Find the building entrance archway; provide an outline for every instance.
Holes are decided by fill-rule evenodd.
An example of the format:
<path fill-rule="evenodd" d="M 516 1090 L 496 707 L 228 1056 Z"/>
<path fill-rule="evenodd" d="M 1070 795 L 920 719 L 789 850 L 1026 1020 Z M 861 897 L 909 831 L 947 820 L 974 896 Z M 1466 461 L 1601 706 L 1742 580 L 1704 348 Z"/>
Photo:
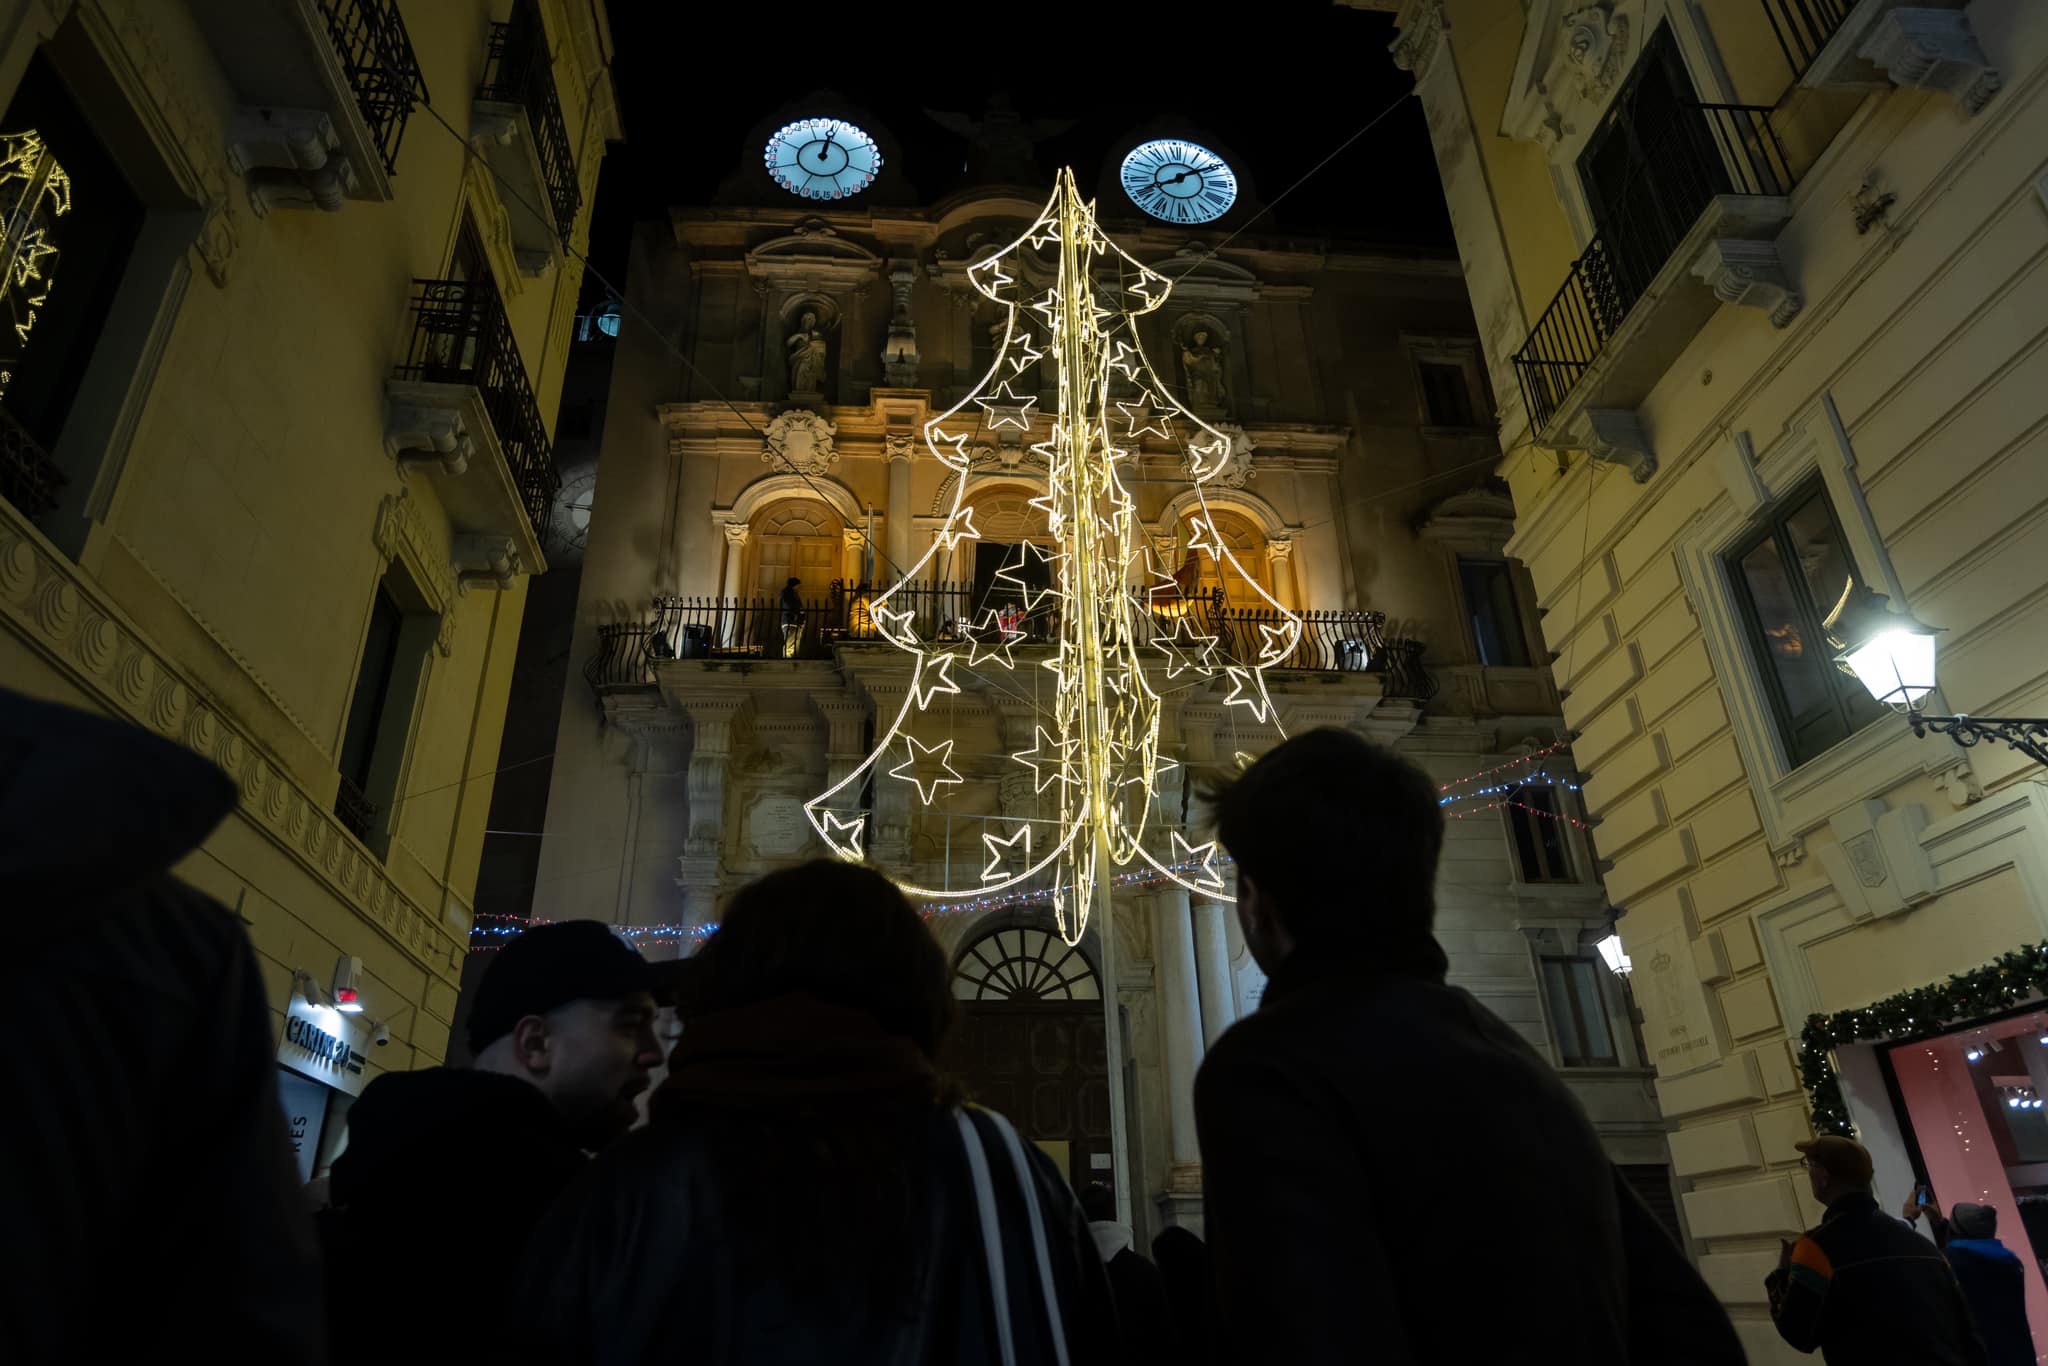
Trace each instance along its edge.
<path fill-rule="evenodd" d="M 1095 1180 L 1114 1187 L 1111 1103 L 1101 988 L 1094 969 L 1082 953 L 1048 929 L 1033 925 L 995 928 L 969 941 L 954 963 L 953 991 L 962 1016 L 953 1035 L 948 1062 L 974 1101 L 1008 1116 L 1022 1135 L 1045 1151 L 1076 1188 Z"/>

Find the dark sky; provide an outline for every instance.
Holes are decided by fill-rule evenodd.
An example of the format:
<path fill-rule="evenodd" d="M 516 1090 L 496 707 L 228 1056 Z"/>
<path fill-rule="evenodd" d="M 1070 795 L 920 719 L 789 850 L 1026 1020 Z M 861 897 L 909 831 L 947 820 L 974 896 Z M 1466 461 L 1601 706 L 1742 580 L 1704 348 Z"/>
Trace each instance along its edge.
<path fill-rule="evenodd" d="M 1173 119 L 1228 151 L 1261 203 L 1286 197 L 1247 232 L 1364 243 L 1450 246 L 1450 230 L 1419 104 L 1411 98 L 1320 170 L 1311 169 L 1411 88 L 1412 79 L 1391 62 L 1389 16 L 1305 0 L 1222 6 L 1098 3 L 1062 7 L 984 2 L 948 6 L 780 3 L 773 0 L 609 0 L 626 142 L 612 147 L 601 175 L 592 233 L 592 263 L 609 276 L 622 272 L 630 223 L 661 216 L 670 205 L 706 205 L 735 171 L 762 175 L 755 126 L 811 92 L 832 89 L 892 134 L 902 153 L 881 174 L 902 177 L 923 203 L 956 189 L 966 144 L 926 115 L 926 108 L 978 114 L 998 89 L 1028 118 L 1077 118 L 1076 126 L 1038 148 L 1045 177 L 1061 164 L 1073 164 L 1085 189 L 1131 145 L 1133 129 Z M 745 28 L 720 34 L 705 15 L 744 15 Z M 1056 52 L 1089 53 L 1084 71 L 1060 64 Z M 805 106 L 802 115 L 849 112 Z"/>

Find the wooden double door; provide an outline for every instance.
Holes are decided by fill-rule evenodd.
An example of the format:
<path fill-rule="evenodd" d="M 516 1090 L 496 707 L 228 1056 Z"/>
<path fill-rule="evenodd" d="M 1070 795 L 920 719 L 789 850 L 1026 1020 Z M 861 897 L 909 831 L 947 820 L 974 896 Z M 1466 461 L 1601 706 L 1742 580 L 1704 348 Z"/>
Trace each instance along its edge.
<path fill-rule="evenodd" d="M 950 1043 L 949 1065 L 975 1102 L 1009 1117 L 1024 1138 L 1037 1144 L 1058 1162 L 1076 1190 L 1095 1180 L 1113 1187 L 1111 1107 L 1102 1001 L 963 1001 L 959 1003 L 961 1016 Z"/>

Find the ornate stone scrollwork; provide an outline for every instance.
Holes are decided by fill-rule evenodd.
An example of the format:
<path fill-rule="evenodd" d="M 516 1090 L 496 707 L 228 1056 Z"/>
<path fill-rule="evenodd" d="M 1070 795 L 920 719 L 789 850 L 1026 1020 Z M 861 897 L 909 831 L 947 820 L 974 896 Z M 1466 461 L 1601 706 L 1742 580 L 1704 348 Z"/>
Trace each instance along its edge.
<path fill-rule="evenodd" d="M 1784 328 L 1803 306 L 1803 296 L 1793 285 L 1780 257 L 1775 242 L 1740 239 L 1720 239 L 1707 243 L 1692 271 L 1705 281 L 1720 301 L 1760 308 L 1767 311 L 1774 327 Z"/>
<path fill-rule="evenodd" d="M 840 459 L 835 446 L 836 424 L 811 411 L 800 409 L 792 409 L 779 415 L 768 424 L 762 457 L 763 463 L 804 475 L 827 474 Z"/>
<path fill-rule="evenodd" d="M 1590 102 L 1603 99 L 1611 88 L 1626 58 L 1629 26 L 1627 17 L 1613 13 L 1613 5 L 1602 3 L 1581 8 L 1566 15 L 1563 20 L 1566 42 L 1565 60 L 1580 76 L 1582 93 Z"/>

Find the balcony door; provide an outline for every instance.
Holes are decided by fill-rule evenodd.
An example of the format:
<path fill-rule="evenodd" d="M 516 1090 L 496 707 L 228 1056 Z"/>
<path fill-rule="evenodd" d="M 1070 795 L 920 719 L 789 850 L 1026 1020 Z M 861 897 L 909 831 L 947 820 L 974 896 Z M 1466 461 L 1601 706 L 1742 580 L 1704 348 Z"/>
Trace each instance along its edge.
<path fill-rule="evenodd" d="M 1610 329 L 1645 290 L 1713 195 L 1730 189 L 1726 169 L 1668 23 L 1659 27 L 1583 150 L 1577 165 L 1609 278 L 1597 281 L 1601 309 Z"/>

